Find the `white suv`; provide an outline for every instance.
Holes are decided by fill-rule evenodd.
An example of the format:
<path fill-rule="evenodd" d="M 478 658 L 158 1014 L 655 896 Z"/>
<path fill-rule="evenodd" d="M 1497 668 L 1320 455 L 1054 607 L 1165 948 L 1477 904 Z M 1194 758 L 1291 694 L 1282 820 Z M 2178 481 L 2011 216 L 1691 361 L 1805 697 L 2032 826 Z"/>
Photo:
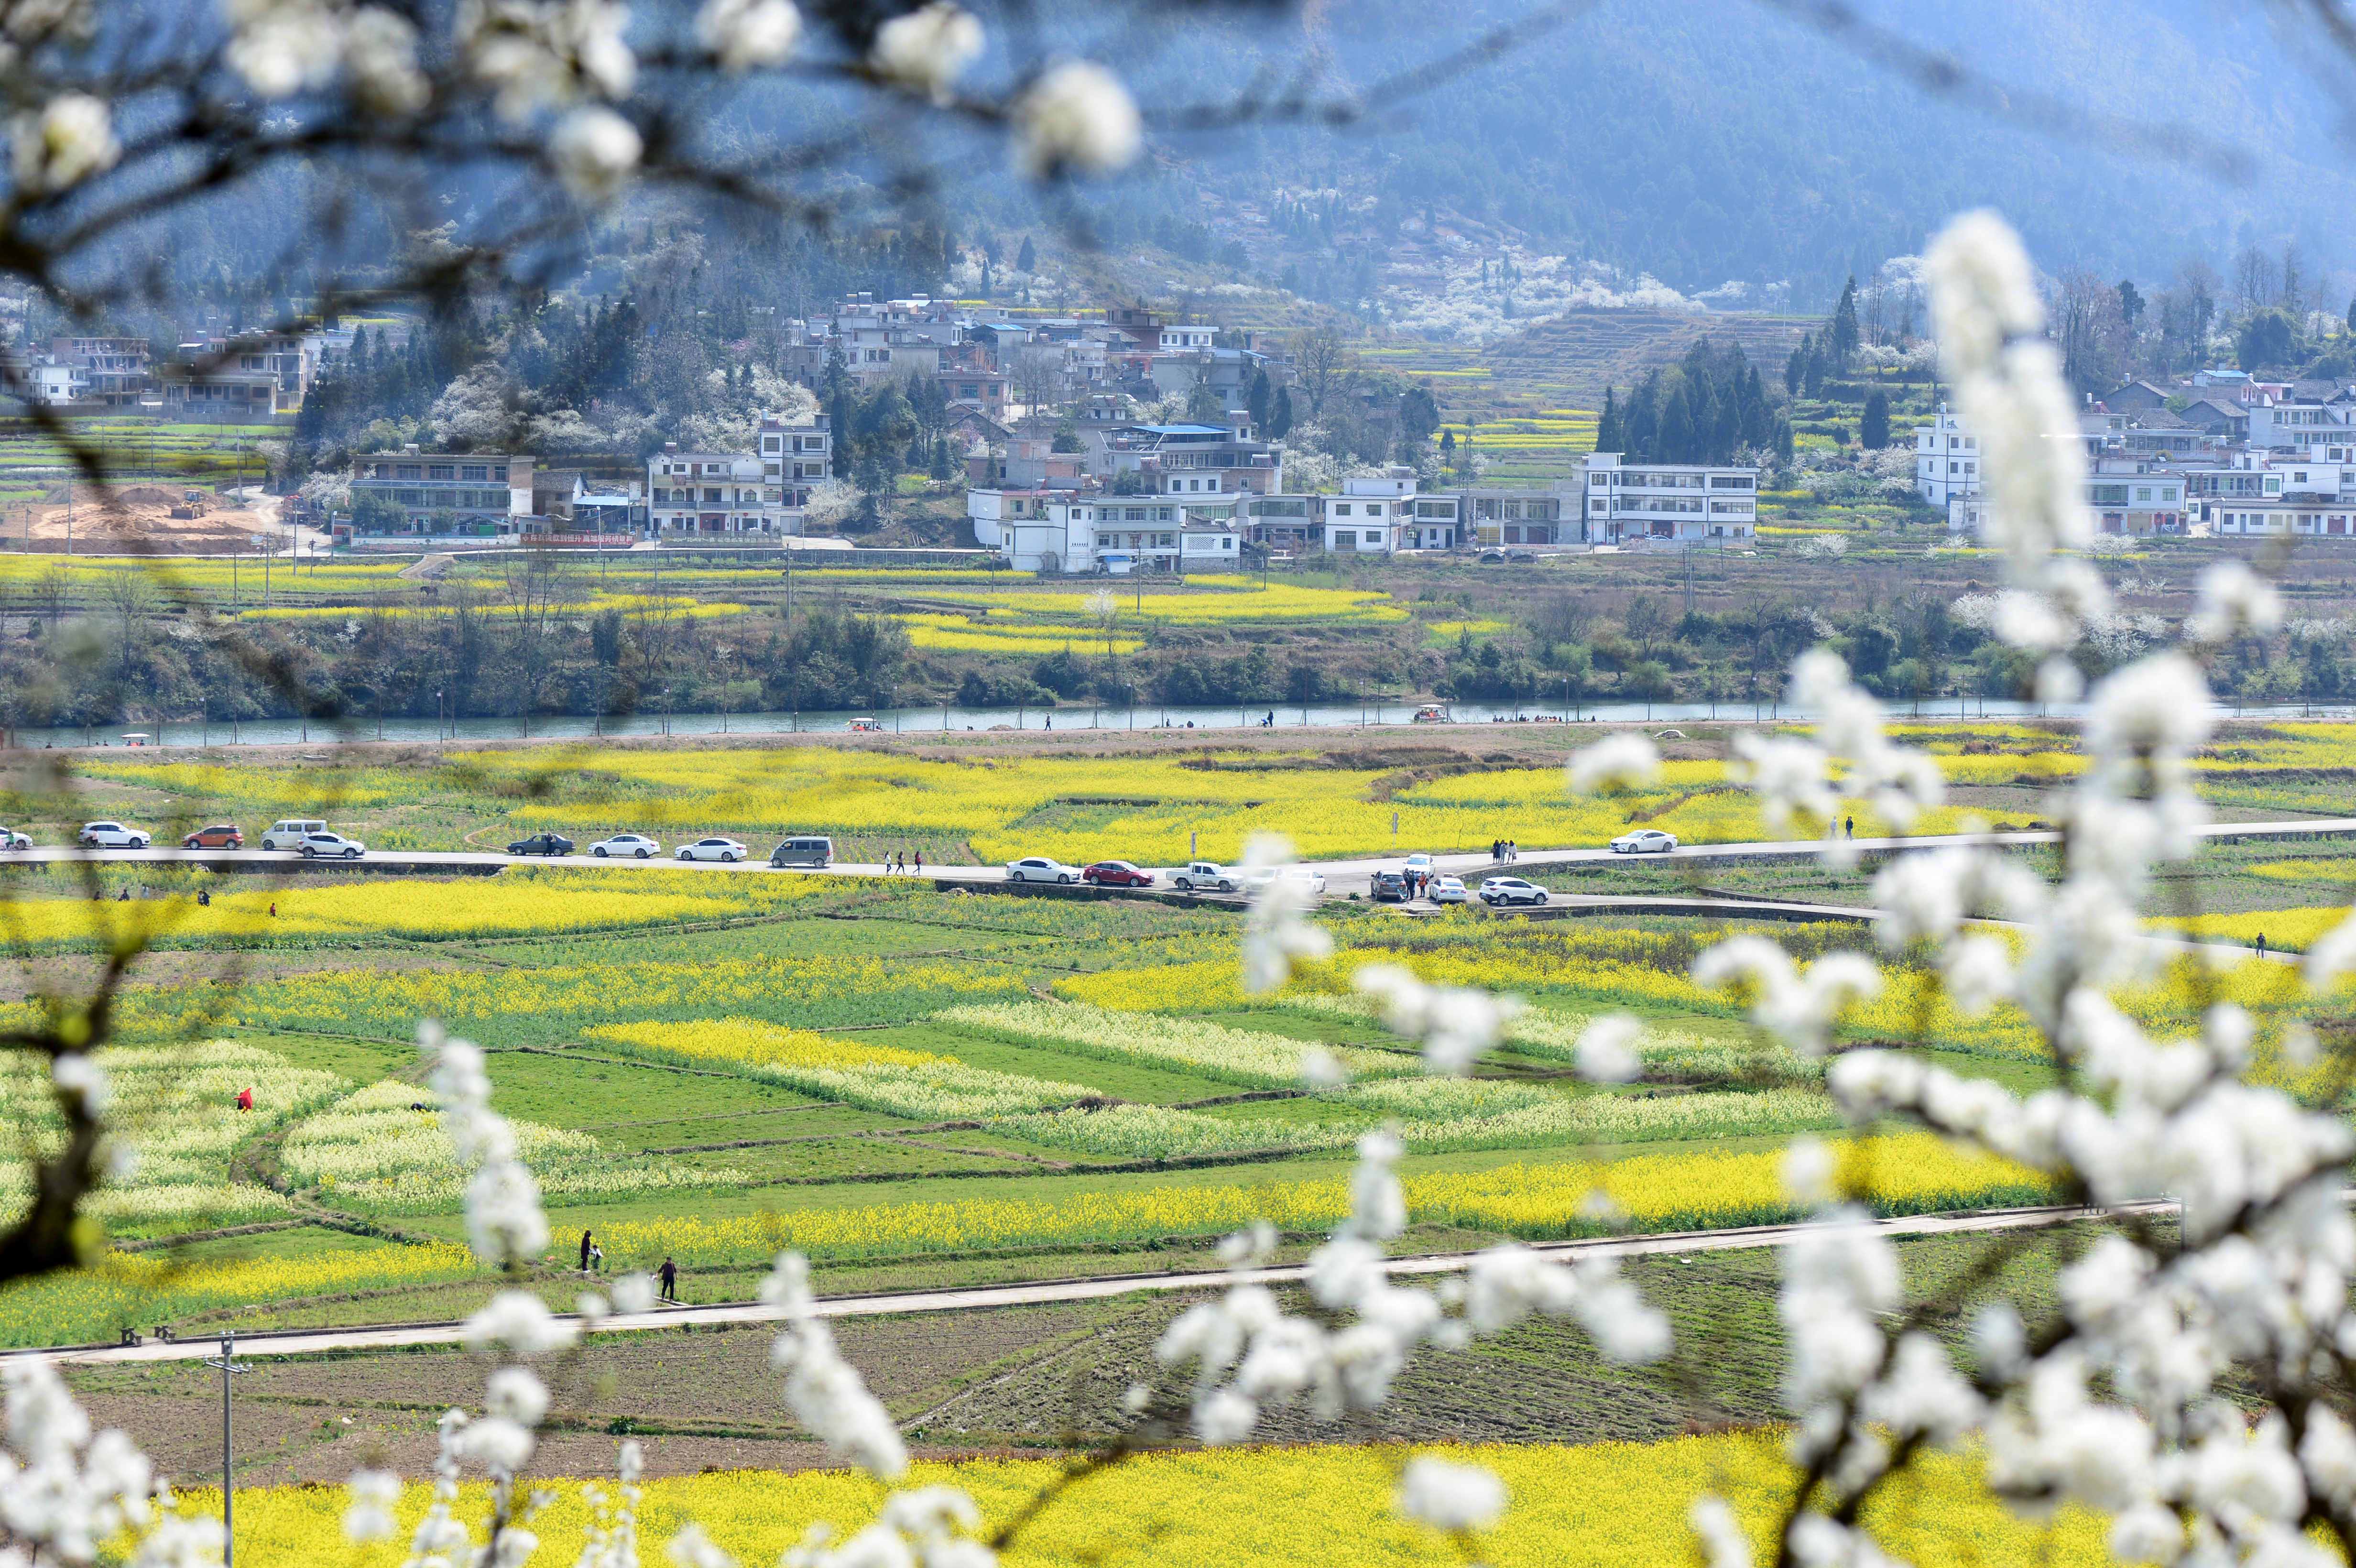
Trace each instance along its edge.
<path fill-rule="evenodd" d="M 1178 890 L 1190 891 L 1199 890 L 1230 893 L 1240 891 L 1242 887 L 1241 878 L 1214 862 L 1195 860 L 1173 875 L 1173 885 Z"/>
<path fill-rule="evenodd" d="M 334 833 L 322 831 L 305 835 L 296 847 L 297 853 L 305 859 L 323 858 L 354 859 L 361 858 L 365 852 L 365 843 L 346 838 Z"/>
<path fill-rule="evenodd" d="M 327 825 L 322 820 L 285 819 L 273 823 L 261 836 L 258 846 L 262 849 L 299 851 L 303 841 L 307 836 L 327 832 Z"/>
<path fill-rule="evenodd" d="M 104 848 L 129 848 L 145 849 L 150 846 L 151 837 L 148 832 L 111 821 L 99 821 L 86 824 L 78 836 L 78 842 L 84 847 Z"/>

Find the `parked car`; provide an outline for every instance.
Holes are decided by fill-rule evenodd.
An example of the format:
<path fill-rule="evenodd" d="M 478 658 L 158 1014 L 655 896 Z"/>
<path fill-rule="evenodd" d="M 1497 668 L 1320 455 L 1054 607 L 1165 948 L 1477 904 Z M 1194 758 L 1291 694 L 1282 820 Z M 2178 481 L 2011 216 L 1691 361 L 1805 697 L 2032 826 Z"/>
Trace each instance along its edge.
<path fill-rule="evenodd" d="M 78 842 L 84 847 L 113 848 L 147 848 L 152 838 L 148 832 L 111 821 L 87 823 L 78 835 Z"/>
<path fill-rule="evenodd" d="M 1242 891 L 1241 876 L 1214 862 L 1194 860 L 1173 875 L 1173 885 L 1179 890 L 1186 891 L 1205 891 L 1231 893 Z"/>
<path fill-rule="evenodd" d="M 591 846 L 590 852 L 594 858 L 626 857 L 645 859 L 661 852 L 661 845 L 651 837 L 635 833 L 621 833 Z"/>
<path fill-rule="evenodd" d="M 1265 869 L 1244 872 L 1242 876 L 1246 890 L 1258 892 L 1280 876 L 1286 880 L 1296 884 L 1313 897 L 1323 895 L 1326 888 L 1326 880 L 1323 872 L 1310 866 L 1291 866 L 1281 869 Z"/>
<path fill-rule="evenodd" d="M 260 848 L 265 850 L 297 850 L 305 835 L 327 832 L 327 825 L 322 820 L 295 819 L 283 819 L 274 823 L 261 836 Z"/>
<path fill-rule="evenodd" d="M 1373 874 L 1371 880 L 1371 896 L 1374 901 L 1406 902 L 1408 897 L 1406 879 L 1401 872 L 1390 870 L 1378 870 Z"/>
<path fill-rule="evenodd" d="M 32 848 L 32 840 L 27 835 L 11 828 L 0 827 L 0 850 L 25 850 Z"/>
<path fill-rule="evenodd" d="M 1515 877 L 1497 877 L 1484 880 L 1480 885 L 1479 895 L 1483 902 L 1493 907 L 1518 904 L 1543 905 L 1548 901 L 1548 890 Z"/>
<path fill-rule="evenodd" d="M 1430 890 L 1430 900 L 1434 904 L 1465 903 L 1469 901 L 1468 891 L 1461 879 L 1451 875 L 1441 875 L 1435 879 Z"/>
<path fill-rule="evenodd" d="M 1429 872 L 1432 869 L 1433 864 L 1431 856 L 1428 853 L 1419 852 L 1408 856 L 1404 863 L 1404 869 L 1417 871 Z"/>
<path fill-rule="evenodd" d="M 305 836 L 297 848 L 297 853 L 305 859 L 358 859 L 365 854 L 365 844 L 331 832 L 320 832 Z"/>
<path fill-rule="evenodd" d="M 1677 848 L 1678 839 L 1673 835 L 1658 829 L 1644 828 L 1632 831 L 1612 840 L 1609 847 L 1614 853 L 1665 853 Z"/>
<path fill-rule="evenodd" d="M 1071 885 L 1079 880 L 1080 872 L 1048 857 L 1028 857 L 1008 863 L 1005 875 L 1010 882 L 1050 882 L 1061 885 Z"/>
<path fill-rule="evenodd" d="M 745 844 L 723 837 L 709 837 L 678 846 L 675 851 L 675 858 L 684 860 L 712 860 L 727 863 L 741 862 L 748 853 Z"/>
<path fill-rule="evenodd" d="M 574 848 L 573 841 L 561 835 L 544 832 L 509 844 L 508 852 L 512 855 L 541 855 L 550 857 L 570 855 Z"/>
<path fill-rule="evenodd" d="M 823 869 L 830 864 L 832 850 L 830 837 L 805 836 L 788 838 L 779 843 L 772 851 L 769 863 L 774 867 L 798 865 Z"/>
<path fill-rule="evenodd" d="M 201 828 L 183 837 L 184 848 L 241 848 L 244 841 L 241 828 L 234 825 L 216 825 Z"/>
<path fill-rule="evenodd" d="M 1124 860 L 1105 860 L 1093 863 L 1082 869 L 1082 880 L 1102 886 L 1132 887 L 1154 885 L 1154 874 Z"/>
<path fill-rule="evenodd" d="M 884 727 L 879 720 L 872 717 L 862 717 L 851 718 L 846 727 L 849 731 L 857 732 L 878 733 L 883 732 Z"/>

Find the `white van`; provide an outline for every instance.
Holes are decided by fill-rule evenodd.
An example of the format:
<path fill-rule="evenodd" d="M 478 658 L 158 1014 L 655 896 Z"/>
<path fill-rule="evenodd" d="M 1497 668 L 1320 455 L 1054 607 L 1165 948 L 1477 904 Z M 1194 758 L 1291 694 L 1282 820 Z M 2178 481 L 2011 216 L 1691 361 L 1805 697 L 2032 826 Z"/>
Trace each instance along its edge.
<path fill-rule="evenodd" d="M 260 848 L 266 850 L 298 850 L 306 836 L 327 832 L 327 825 L 324 821 L 312 819 L 286 819 L 274 822 L 261 837 Z"/>

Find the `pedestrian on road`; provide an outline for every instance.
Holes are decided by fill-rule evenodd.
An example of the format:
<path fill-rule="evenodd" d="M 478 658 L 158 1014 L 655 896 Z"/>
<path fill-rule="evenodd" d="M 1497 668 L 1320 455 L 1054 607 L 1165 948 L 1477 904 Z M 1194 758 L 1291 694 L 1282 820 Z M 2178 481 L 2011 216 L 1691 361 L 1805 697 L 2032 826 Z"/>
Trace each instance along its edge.
<path fill-rule="evenodd" d="M 2262 955 L 2266 953 L 2266 945 L 2265 934 L 2261 931 L 2256 936 L 2256 952 Z"/>
<path fill-rule="evenodd" d="M 591 1231 L 584 1230 L 580 1241 L 579 1247 L 580 1271 L 586 1275 L 589 1271 L 593 1239 Z"/>
<path fill-rule="evenodd" d="M 1518 848 L 1517 841 L 1509 839 L 1506 842 L 1506 857 L 1509 861 L 1518 861 Z"/>
<path fill-rule="evenodd" d="M 921 877 L 924 873 L 924 861 L 920 848 L 915 854 L 915 874 Z"/>
<path fill-rule="evenodd" d="M 1853 840 L 1854 836 L 1854 820 L 1852 816 L 1845 818 L 1844 823 L 1846 837 Z"/>
<path fill-rule="evenodd" d="M 677 1268 L 672 1259 L 667 1256 L 660 1268 L 660 1299 L 677 1302 L 676 1285 Z"/>

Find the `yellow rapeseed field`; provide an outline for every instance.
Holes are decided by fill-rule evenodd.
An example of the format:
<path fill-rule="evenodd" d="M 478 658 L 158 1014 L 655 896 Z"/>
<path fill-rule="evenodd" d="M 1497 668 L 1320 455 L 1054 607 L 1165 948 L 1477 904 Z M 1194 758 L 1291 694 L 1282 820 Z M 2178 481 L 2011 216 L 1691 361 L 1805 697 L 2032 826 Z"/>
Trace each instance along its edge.
<path fill-rule="evenodd" d="M 691 1263 L 748 1262 L 789 1246 L 820 1257 L 886 1256 L 1222 1233 L 1264 1218 L 1293 1232 L 1324 1230 L 1348 1211 L 1346 1184 L 1335 1179 L 1173 1185 L 1074 1192 L 1048 1200 L 987 1199 L 803 1211 L 705 1220 L 689 1217 L 608 1223 L 603 1239 L 618 1261 L 657 1260 L 668 1253 Z M 1755 1152 L 1659 1154 L 1615 1161 L 1519 1164 L 1484 1171 L 1408 1174 L 1403 1185 L 1413 1219 L 1539 1239 L 1596 1233 L 1589 1196 L 1601 1190 L 1641 1229 L 1660 1231 L 1764 1222 L 1794 1214 L 1781 1183 L 1779 1149 Z M 1877 1210 L 1895 1213 L 2041 1200 L 2045 1189 L 2033 1174 L 2002 1161 L 1960 1152 L 1929 1134 L 1913 1133 L 1842 1143 L 1847 1168 Z"/>
<path fill-rule="evenodd" d="M 1088 1480 L 1049 1507 L 1016 1541 L 1007 1562 L 1046 1568 L 1219 1568 L 1282 1563 L 1310 1568 L 1360 1568 L 1368 1564 L 1460 1565 L 1466 1558 L 1446 1537 L 1398 1515 L 1391 1503 L 1400 1468 L 1416 1449 L 1336 1445 L 1163 1454 L 1137 1458 Z M 1780 1431 L 1761 1430 L 1644 1444 L 1486 1445 L 1435 1450 L 1495 1471 L 1510 1490 L 1506 1517 L 1479 1540 L 1479 1560 L 1504 1568 L 1609 1568 L 1690 1563 L 1696 1554 L 1685 1517 L 1696 1497 L 1713 1492 L 1733 1502 L 1763 1561 L 1772 1559 L 1772 1526 L 1794 1485 Z M 1867 1509 L 1863 1521 L 1886 1548 L 1923 1568 L 1990 1568 L 2105 1562 L 2104 1520 L 2073 1509 L 2040 1523 L 2020 1520 L 1987 1496 L 1978 1455 L 1932 1456 Z M 858 1473 L 724 1471 L 648 1483 L 638 1511 L 645 1557 L 657 1561 L 665 1540 L 693 1520 L 740 1563 L 774 1563 L 820 1520 L 845 1535 L 873 1519 L 884 1489 Z M 238 1558 L 252 1568 L 392 1568 L 430 1499 L 427 1487 L 412 1484 L 402 1500 L 395 1541 L 356 1548 L 341 1540 L 342 1488 L 312 1486 L 240 1489 Z M 916 1464 L 905 1486 L 955 1485 L 973 1496 L 985 1516 L 984 1533 L 1051 1483 L 1061 1461 L 1039 1459 Z M 555 1483 L 555 1499 L 533 1524 L 552 1562 L 574 1555 L 589 1514 L 582 1483 Z M 218 1493 L 193 1488 L 180 1494 L 185 1511 L 219 1513 Z M 477 1484 L 462 1492 L 463 1518 L 485 1517 L 487 1492 Z"/>

